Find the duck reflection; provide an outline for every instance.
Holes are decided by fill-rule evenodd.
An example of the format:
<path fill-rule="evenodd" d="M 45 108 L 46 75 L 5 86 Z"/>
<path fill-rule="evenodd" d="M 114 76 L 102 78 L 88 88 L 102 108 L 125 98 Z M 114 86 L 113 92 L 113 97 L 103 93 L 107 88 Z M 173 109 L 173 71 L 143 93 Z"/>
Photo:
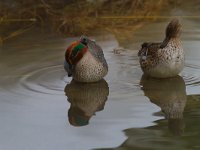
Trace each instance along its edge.
<path fill-rule="evenodd" d="M 74 126 L 84 126 L 89 124 L 89 121 L 92 116 L 95 115 L 95 112 L 100 111 L 102 111 L 104 108 L 105 103 L 109 94 L 109 88 L 107 83 L 104 79 L 100 81 L 93 83 L 79 83 L 73 80 L 72 79 L 71 83 L 66 85 L 65 89 L 65 93 L 68 98 L 68 100 L 70 103 L 71 104 L 69 109 L 68 111 L 68 115 L 69 123 Z"/>
<path fill-rule="evenodd" d="M 172 78 L 162 79 L 158 79 L 147 77 L 143 75 L 141 79 L 140 84 L 142 85 L 142 89 L 144 92 L 145 96 L 147 96 L 150 100 L 153 103 L 160 107 L 165 116 L 168 120 L 168 126 L 169 130 L 173 133 L 177 135 L 182 134 L 185 126 L 183 120 L 183 113 L 187 99 L 186 94 L 186 90 L 185 83 L 182 77 L 181 76 L 177 76 Z"/>
<path fill-rule="evenodd" d="M 156 120 L 152 126 L 150 126 L 142 128 L 137 128 L 139 127 L 125 129 L 124 132 L 127 138 L 120 146 L 114 148 L 110 148 L 96 149 L 94 150 L 195 150 L 199 149 L 199 145 L 200 131 L 199 129 L 200 125 L 200 105 L 199 101 L 200 99 L 200 95 L 190 95 L 188 96 L 187 97 L 187 104 L 185 108 L 184 119 L 184 121 L 187 125 L 187 129 L 182 137 L 179 137 L 171 135 L 166 127 L 167 121 L 163 119 L 159 120 Z"/>

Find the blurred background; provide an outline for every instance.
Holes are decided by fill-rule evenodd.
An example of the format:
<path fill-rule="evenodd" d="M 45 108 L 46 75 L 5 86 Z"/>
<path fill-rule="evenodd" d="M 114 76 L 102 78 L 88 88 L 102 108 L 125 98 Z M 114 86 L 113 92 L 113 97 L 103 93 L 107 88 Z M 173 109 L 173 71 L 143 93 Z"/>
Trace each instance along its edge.
<path fill-rule="evenodd" d="M 184 7 L 185 11 L 188 9 L 186 8 L 198 11 L 200 7 L 198 7 L 200 3 L 198 0 L 194 0 L 190 2 L 182 0 L 58 0 L 60 1 L 52 0 L 7 0 L 0 0 L 0 43 L 2 44 L 7 40 L 16 36 L 18 36 L 26 31 L 36 27 L 51 32 L 58 34 L 65 37 L 81 35 L 82 34 L 92 34 L 98 30 L 106 31 L 110 32 L 115 35 L 120 39 L 124 39 L 122 37 L 131 35 L 130 31 L 131 32 L 140 27 L 147 21 L 152 21 L 157 19 L 161 19 L 163 18 L 158 16 L 166 15 L 166 12 L 174 8 L 180 7 Z"/>

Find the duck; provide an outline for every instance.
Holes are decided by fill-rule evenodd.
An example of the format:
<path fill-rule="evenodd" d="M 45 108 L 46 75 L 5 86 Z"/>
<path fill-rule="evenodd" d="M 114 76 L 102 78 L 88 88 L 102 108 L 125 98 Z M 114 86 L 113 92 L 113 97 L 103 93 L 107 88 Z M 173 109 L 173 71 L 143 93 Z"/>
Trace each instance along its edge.
<path fill-rule="evenodd" d="M 180 19 L 174 18 L 169 23 L 166 28 L 165 33 L 165 37 L 163 41 L 159 43 L 160 42 L 156 43 L 146 42 L 141 45 L 141 48 L 138 53 L 139 58 L 139 62 L 142 70 L 145 75 L 156 78 L 168 78 L 176 76 L 183 70 L 184 66 L 185 57 L 184 56 L 184 51 L 181 42 L 180 37 L 182 26 L 179 20 Z"/>
<path fill-rule="evenodd" d="M 86 36 L 82 36 L 79 40 L 72 43 L 71 44 L 67 49 L 65 53 L 64 69 L 65 69 L 68 74 L 68 77 L 72 77 L 74 81 L 88 83 L 94 82 L 97 82 L 107 75 L 108 71 L 108 65 L 104 56 L 104 54 L 102 48 L 93 40 L 92 40 Z"/>

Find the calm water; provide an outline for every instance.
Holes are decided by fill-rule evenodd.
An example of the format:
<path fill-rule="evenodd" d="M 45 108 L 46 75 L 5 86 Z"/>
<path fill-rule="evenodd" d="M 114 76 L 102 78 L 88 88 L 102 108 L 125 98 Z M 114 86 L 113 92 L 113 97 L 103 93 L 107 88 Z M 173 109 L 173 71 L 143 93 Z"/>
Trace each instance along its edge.
<path fill-rule="evenodd" d="M 182 38 L 186 56 L 186 63 L 185 68 L 179 76 L 169 79 L 160 80 L 156 79 L 150 79 L 143 76 L 138 63 L 137 52 L 142 42 L 147 41 L 159 41 L 163 39 L 164 29 L 168 20 L 149 23 L 124 42 L 126 50 L 120 50 L 118 54 L 113 53 L 113 49 L 119 46 L 114 36 L 109 34 L 95 36 L 96 41 L 102 46 L 109 65 L 109 73 L 101 82 L 88 85 L 75 83 L 68 78 L 63 68 L 63 64 L 64 52 L 69 43 L 78 38 L 62 39 L 37 31 L 32 31 L 9 42 L 0 47 L 0 145 L 0 149 L 5 150 L 75 150 L 104 149 L 129 150 L 136 149 L 141 150 L 145 149 L 153 150 L 168 149 L 177 150 L 200 149 L 200 63 L 199 59 L 200 55 L 200 30 L 198 21 L 189 19 L 181 19 L 184 27 Z"/>

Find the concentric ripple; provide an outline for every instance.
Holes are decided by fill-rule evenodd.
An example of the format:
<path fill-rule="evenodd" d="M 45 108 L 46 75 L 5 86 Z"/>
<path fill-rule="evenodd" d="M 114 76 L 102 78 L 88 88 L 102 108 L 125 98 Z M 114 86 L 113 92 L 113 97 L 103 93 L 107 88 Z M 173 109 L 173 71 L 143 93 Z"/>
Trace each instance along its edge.
<path fill-rule="evenodd" d="M 193 64 L 189 63 L 191 64 L 186 64 L 185 69 L 182 74 L 183 79 L 184 78 L 186 86 L 199 86 L 200 84 L 200 66 L 192 63 Z"/>
<path fill-rule="evenodd" d="M 55 66 L 51 66 L 40 69 L 37 69 L 24 75 L 17 81 L 18 83 L 18 90 L 20 90 L 20 93 L 24 93 L 30 92 L 46 94 L 53 95 L 63 95 L 63 91 L 66 84 L 70 82 L 71 80 L 72 79 L 67 77 L 62 65 L 53 65 Z M 138 65 L 137 64 L 135 67 L 131 67 L 135 64 L 133 63 L 130 67 L 123 67 L 121 63 L 117 64 L 115 62 L 115 65 L 111 64 L 109 64 L 114 66 L 109 70 L 116 73 L 108 74 L 107 79 L 111 81 L 109 86 L 114 87 L 110 90 L 114 92 L 116 91 L 121 93 L 127 94 L 130 92 L 138 93 L 139 88 L 140 89 L 139 85 L 140 77 L 141 74 L 139 70 L 140 70 Z M 198 64 L 194 62 L 190 63 L 192 62 L 186 64 L 185 68 L 181 75 L 183 78 L 185 82 L 187 88 L 191 91 L 197 91 L 194 93 L 198 93 L 199 91 L 198 89 L 200 85 L 200 66 L 195 64 Z M 135 62 L 136 61 L 134 58 L 133 62 Z"/>
<path fill-rule="evenodd" d="M 58 65 L 56 66 L 52 66 L 36 70 L 25 75 L 19 80 L 19 85 L 23 88 L 30 91 L 38 93 L 49 94 L 53 95 L 58 94 L 63 94 L 63 90 L 66 84 L 69 83 L 70 78 L 68 78 L 65 76 L 66 74 L 63 69 L 63 67 L 62 65 Z"/>
<path fill-rule="evenodd" d="M 182 75 L 184 80 L 186 84 L 186 86 L 199 86 L 200 84 L 200 77 L 198 76 L 196 76 L 192 74 L 184 74 Z"/>

